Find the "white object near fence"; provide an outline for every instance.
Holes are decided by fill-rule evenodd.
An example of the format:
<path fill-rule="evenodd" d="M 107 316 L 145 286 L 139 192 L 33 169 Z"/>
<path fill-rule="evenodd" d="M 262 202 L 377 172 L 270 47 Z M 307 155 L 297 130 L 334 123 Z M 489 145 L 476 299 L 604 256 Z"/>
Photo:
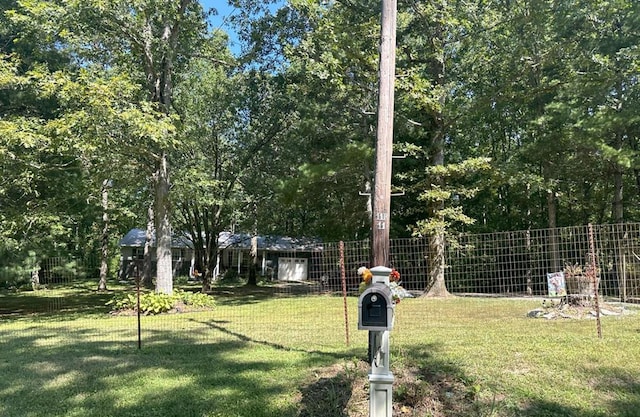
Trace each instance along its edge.
<path fill-rule="evenodd" d="M 278 260 L 278 280 L 291 281 L 303 281 L 307 279 L 308 271 L 308 259 L 304 258 L 296 258 L 280 257 Z"/>

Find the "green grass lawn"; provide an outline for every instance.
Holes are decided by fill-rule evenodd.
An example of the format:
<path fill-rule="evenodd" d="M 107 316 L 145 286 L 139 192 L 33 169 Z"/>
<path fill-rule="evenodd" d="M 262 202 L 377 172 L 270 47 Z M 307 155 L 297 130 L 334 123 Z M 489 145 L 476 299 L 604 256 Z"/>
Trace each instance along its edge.
<path fill-rule="evenodd" d="M 349 347 L 345 342 L 343 299 L 325 296 L 276 297 L 266 294 L 220 294 L 214 311 L 142 318 L 142 349 L 138 351 L 136 317 L 112 317 L 102 307 L 90 309 L 68 294 L 57 294 L 61 312 L 24 308 L 31 303 L 14 299 L 36 295 L 0 295 L 0 311 L 23 310 L 23 314 L 4 314 L 0 319 L 0 417 L 44 416 L 128 416 L 260 417 L 285 416 L 330 417 L 366 415 L 366 332 L 357 331 L 357 297 L 349 298 Z M 603 339 L 598 339 L 594 320 L 550 320 L 526 318 L 527 312 L 541 304 L 536 300 L 525 300 L 452 298 L 403 300 L 397 307 L 396 324 L 391 336 L 392 366 L 397 381 L 394 387 L 395 416 L 640 416 L 640 314 L 603 318 Z M 86 293 L 87 302 L 105 301 L 94 293 Z"/>

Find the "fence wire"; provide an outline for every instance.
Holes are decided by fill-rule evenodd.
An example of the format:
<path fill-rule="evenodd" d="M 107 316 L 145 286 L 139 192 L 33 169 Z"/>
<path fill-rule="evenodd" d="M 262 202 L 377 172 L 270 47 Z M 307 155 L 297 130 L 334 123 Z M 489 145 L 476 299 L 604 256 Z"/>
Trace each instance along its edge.
<path fill-rule="evenodd" d="M 570 274 L 585 274 L 591 264 L 589 238 L 589 227 L 585 226 L 477 234 L 448 235 L 446 241 L 444 280 L 449 292 L 453 294 L 480 294 L 506 296 L 548 296 L 548 274 L 559 272 Z M 617 298 L 621 301 L 640 301 L 640 223 L 593 226 L 594 246 L 600 295 Z M 400 271 L 404 288 L 417 292 L 427 289 L 432 278 L 429 272 L 429 259 L 432 255 L 427 237 L 406 239 L 393 239 L 390 243 L 390 266 Z M 322 288 L 339 291 L 338 243 L 323 243 L 323 250 L 315 254 L 313 260 L 314 274 L 311 278 L 327 284 Z M 344 242 L 346 278 L 349 289 L 354 290 L 358 283 L 357 269 L 361 266 L 369 266 L 370 246 L 369 241 Z"/>
<path fill-rule="evenodd" d="M 613 224 L 592 226 L 593 240 L 592 246 L 588 226 L 476 234 L 449 235 L 446 239 L 444 278 L 447 290 L 458 297 L 457 303 L 468 303 L 471 309 L 479 304 L 466 296 L 494 298 L 498 296 L 527 300 L 548 297 L 548 274 L 563 272 L 567 277 L 586 275 L 592 271 L 598 281 L 598 294 L 608 300 L 640 303 L 640 223 Z M 218 306 L 211 313 L 199 313 L 184 320 L 174 317 L 148 317 L 143 319 L 143 335 L 156 341 L 169 339 L 197 343 L 215 338 L 241 338 L 250 333 L 252 340 L 268 343 L 270 335 L 285 333 L 291 334 L 291 341 L 305 348 L 324 345 L 340 329 L 344 329 L 346 340 L 360 337 L 357 330 L 357 298 L 360 279 L 356 271 L 362 266 L 370 267 L 371 246 L 369 241 L 318 243 L 318 247 L 306 252 L 293 252 L 285 256 L 306 258 L 307 279 L 300 282 L 281 282 L 272 271 L 252 295 L 245 297 L 219 297 Z M 37 298 L 39 305 L 31 305 L 29 310 L 22 309 L 18 304 L 0 305 L 0 339 L 17 337 L 12 330 L 25 320 L 30 322 L 30 329 L 49 334 L 41 343 L 55 343 L 67 327 L 63 320 L 82 320 L 82 311 L 63 295 L 48 290 L 73 285 L 75 281 L 97 278 L 97 263 L 51 257 L 40 265 L 40 284 L 45 288 Z M 402 285 L 417 296 L 428 288 L 432 279 L 429 269 L 431 251 L 428 238 L 391 239 L 389 265 L 400 272 Z M 128 346 L 135 341 L 136 321 L 131 317 L 109 317 L 99 320 L 87 320 L 87 330 L 70 332 L 67 337 L 82 339 L 89 336 L 97 340 L 111 340 Z M 304 298 L 309 296 L 327 296 L 327 302 L 321 311 L 312 311 Z M 328 318 L 320 323 L 305 318 L 316 315 L 324 315 Z M 287 309 L 285 322 L 271 319 L 277 315 L 282 318 L 282 309 Z M 343 303 L 343 277 L 348 296 Z M 307 335 L 296 341 L 297 333 Z M 3 289 L 8 294 L 13 290 Z"/>

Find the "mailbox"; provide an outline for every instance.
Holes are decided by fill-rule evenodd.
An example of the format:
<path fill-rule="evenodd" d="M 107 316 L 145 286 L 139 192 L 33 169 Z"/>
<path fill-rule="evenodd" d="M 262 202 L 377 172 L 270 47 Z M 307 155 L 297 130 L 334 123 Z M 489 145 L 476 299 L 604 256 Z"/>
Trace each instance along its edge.
<path fill-rule="evenodd" d="M 394 318 L 394 310 L 395 306 L 391 291 L 387 285 L 380 283 L 373 283 L 360 295 L 358 305 L 358 330 L 364 330 L 383 331 L 392 329 Z"/>

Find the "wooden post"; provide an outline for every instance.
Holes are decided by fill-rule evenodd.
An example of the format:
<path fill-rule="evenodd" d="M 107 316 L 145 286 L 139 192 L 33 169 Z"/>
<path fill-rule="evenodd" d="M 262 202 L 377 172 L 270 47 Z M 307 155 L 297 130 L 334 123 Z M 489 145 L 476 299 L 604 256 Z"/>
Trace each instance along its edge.
<path fill-rule="evenodd" d="M 373 266 L 387 266 L 389 258 L 389 237 L 390 215 L 391 181 L 393 142 L 393 128 L 394 102 L 396 30 L 397 0 L 382 0 L 380 55 L 378 118 L 376 149 L 376 162 L 373 207 L 372 232 L 373 260 Z"/>
<path fill-rule="evenodd" d="M 373 254 L 372 267 L 386 267 L 389 262 L 389 248 L 390 210 L 393 145 L 394 91 L 395 84 L 396 30 L 397 0 L 382 0 L 379 78 L 378 118 L 376 148 L 376 157 L 372 222 L 372 248 Z M 391 388 L 393 376 L 390 381 L 370 381 L 370 417 L 390 417 L 392 410 Z M 376 353 L 376 332 L 369 331 L 369 349 L 370 359 Z M 382 384 L 384 395 L 379 395 L 378 388 Z"/>
<path fill-rule="evenodd" d="M 345 323 L 345 330 L 346 346 L 349 346 L 349 326 L 348 313 L 347 296 L 346 275 L 344 257 L 344 242 L 340 240 L 339 245 L 340 270 L 342 287 L 343 300 Z"/>
<path fill-rule="evenodd" d="M 591 275 L 591 281 L 593 288 L 593 293 L 595 305 L 597 330 L 598 338 L 602 339 L 602 331 L 600 315 L 599 296 L 598 262 L 596 257 L 596 253 L 594 241 L 593 228 L 591 222 L 588 225 L 588 233 L 591 265 L 587 266 L 587 271 L 588 275 Z"/>

